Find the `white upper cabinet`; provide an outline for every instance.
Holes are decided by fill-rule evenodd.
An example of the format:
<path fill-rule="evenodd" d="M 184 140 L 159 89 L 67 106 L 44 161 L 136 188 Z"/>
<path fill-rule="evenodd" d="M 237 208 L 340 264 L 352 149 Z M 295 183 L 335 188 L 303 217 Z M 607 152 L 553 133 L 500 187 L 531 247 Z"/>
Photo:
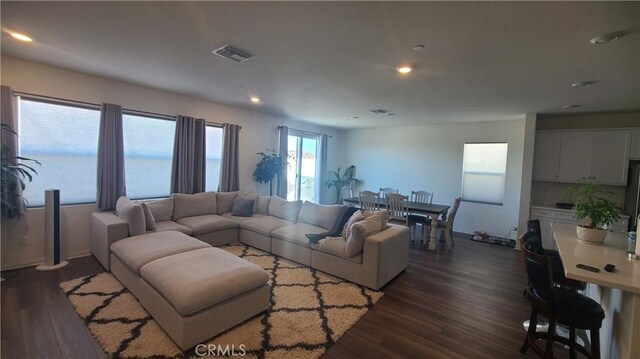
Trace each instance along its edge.
<path fill-rule="evenodd" d="M 536 134 L 535 143 L 534 164 L 533 175 L 535 180 L 546 180 L 553 181 L 558 180 L 559 174 L 560 153 L 561 145 L 561 133 L 546 133 L 540 132 Z"/>
<path fill-rule="evenodd" d="M 594 140 L 595 136 L 593 132 L 570 132 L 562 134 L 562 138 L 560 162 L 559 176 L 560 180 L 574 182 L 584 178 L 589 178 L 591 175 L 592 160 Z"/>
<path fill-rule="evenodd" d="M 533 180 L 560 182 L 579 182 L 585 180 L 590 180 L 597 183 L 615 185 L 626 185 L 632 133 L 627 130 L 602 130 L 598 131 L 561 131 L 537 132 L 535 146 Z"/>
<path fill-rule="evenodd" d="M 593 151 L 592 176 L 591 180 L 604 184 L 625 185 L 627 184 L 628 163 L 631 134 L 626 131 L 608 131 L 596 133 Z"/>
<path fill-rule="evenodd" d="M 636 129 L 631 132 L 631 140 L 630 159 L 635 160 L 640 160 L 640 129 Z"/>

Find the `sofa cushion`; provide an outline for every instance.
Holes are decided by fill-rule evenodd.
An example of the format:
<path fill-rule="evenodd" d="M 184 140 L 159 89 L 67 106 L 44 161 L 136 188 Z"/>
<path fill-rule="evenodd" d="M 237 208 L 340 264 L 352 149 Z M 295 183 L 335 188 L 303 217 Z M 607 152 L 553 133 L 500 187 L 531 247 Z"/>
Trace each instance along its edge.
<path fill-rule="evenodd" d="M 324 228 L 311 225 L 303 223 L 298 223 L 296 224 L 292 224 L 275 230 L 271 233 L 272 237 L 296 244 L 305 247 L 310 247 L 310 243 L 309 239 L 304 235 L 310 233 L 315 234 L 325 232 Z"/>
<path fill-rule="evenodd" d="M 271 236 L 271 233 L 275 230 L 282 227 L 293 224 L 293 222 L 287 221 L 276 217 L 270 216 L 262 216 L 264 217 L 252 218 L 244 221 L 240 224 L 240 228 L 246 229 L 267 236 Z"/>
<path fill-rule="evenodd" d="M 379 216 L 371 216 L 352 225 L 350 235 L 347 239 L 345 250 L 345 255 L 350 257 L 363 252 L 364 242 L 366 238 L 383 230 L 386 225 L 386 222 L 383 224 Z"/>
<path fill-rule="evenodd" d="M 374 219 L 379 220 L 383 229 L 387 227 L 389 219 L 389 213 L 385 210 L 378 210 L 376 211 L 363 211 L 363 214 L 366 220 L 367 219 L 374 218 Z"/>
<path fill-rule="evenodd" d="M 146 229 L 150 231 L 156 231 L 157 228 L 155 219 L 152 213 L 146 203 L 142 202 L 140 204 L 143 210 L 144 216 L 145 217 Z"/>
<path fill-rule="evenodd" d="M 146 233 L 146 223 L 142 206 L 133 202 L 123 195 L 116 201 L 116 215 L 127 222 L 129 236 L 134 236 Z"/>
<path fill-rule="evenodd" d="M 242 217 L 231 215 L 233 214 L 229 212 L 221 215 L 222 217 L 233 221 L 239 224 L 244 222 L 253 218 L 257 218 L 264 217 L 263 215 L 258 214 L 254 214 L 250 217 Z"/>
<path fill-rule="evenodd" d="M 154 230 L 158 232 L 169 231 L 176 231 L 181 232 L 188 235 L 192 235 L 193 232 L 190 228 L 173 221 L 169 220 L 167 221 L 156 222 L 156 230 Z"/>
<path fill-rule="evenodd" d="M 287 201 L 279 197 L 272 197 L 270 201 L 269 208 L 268 212 L 270 216 L 273 216 L 290 221 L 294 223 L 297 222 L 298 217 L 300 209 L 302 205 L 302 201 Z"/>
<path fill-rule="evenodd" d="M 142 277 L 166 299 L 181 316 L 188 316 L 246 292 L 265 285 L 268 280 L 268 274 L 259 267 L 219 248 L 211 247 L 192 251 L 185 252 L 156 260 L 143 266 L 140 272 Z"/>
<path fill-rule="evenodd" d="M 151 212 L 156 222 L 173 220 L 172 219 L 174 207 L 174 198 L 167 198 L 162 200 L 148 201 L 144 202 L 147 206 Z"/>
<path fill-rule="evenodd" d="M 238 190 L 233 192 L 217 192 L 216 195 L 217 214 L 221 214 L 231 212 L 235 198 L 237 198 L 239 194 Z"/>
<path fill-rule="evenodd" d="M 342 235 L 345 239 L 349 239 L 351 232 L 352 225 L 364 219 L 364 215 L 362 211 L 358 210 L 352 214 L 345 224 L 342 231 Z"/>
<path fill-rule="evenodd" d="M 209 245 L 178 231 L 168 231 L 166 232 L 155 232 L 147 234 L 125 238 L 112 244 L 110 248 L 112 253 L 118 257 L 125 265 L 135 273 L 139 273 L 140 269 L 146 264 L 158 259 L 175 254 L 203 248 L 211 247 Z"/>
<path fill-rule="evenodd" d="M 305 201 L 302 205 L 299 213 L 298 222 L 309 224 L 325 228 L 326 230 L 330 230 L 338 219 L 338 216 L 341 211 L 342 207 L 341 205 L 322 205 L 307 201 Z"/>
<path fill-rule="evenodd" d="M 193 235 L 199 235 L 213 232 L 228 229 L 238 228 L 238 224 L 235 222 L 218 215 L 212 214 L 204 215 L 181 218 L 176 221 L 180 224 L 190 228 Z"/>
<path fill-rule="evenodd" d="M 232 211 L 232 215 L 240 217 L 251 217 L 253 214 L 255 199 L 245 198 L 241 198 L 239 197 L 234 200 Z"/>
<path fill-rule="evenodd" d="M 175 193 L 172 195 L 174 199 L 174 203 L 173 220 L 182 219 L 180 218 L 210 214 L 217 214 L 216 193 L 214 192 L 202 192 L 195 194 L 183 194 Z"/>
<path fill-rule="evenodd" d="M 345 252 L 346 244 L 346 240 L 342 237 L 328 237 L 315 244 L 311 244 L 311 248 L 318 251 L 340 257 L 352 262 L 357 263 L 362 263 L 362 253 L 352 256 L 347 256 Z"/>
<path fill-rule="evenodd" d="M 269 207 L 271 199 L 271 196 L 259 196 L 257 197 L 256 206 L 256 213 L 259 214 L 264 215 L 268 215 L 269 213 Z"/>

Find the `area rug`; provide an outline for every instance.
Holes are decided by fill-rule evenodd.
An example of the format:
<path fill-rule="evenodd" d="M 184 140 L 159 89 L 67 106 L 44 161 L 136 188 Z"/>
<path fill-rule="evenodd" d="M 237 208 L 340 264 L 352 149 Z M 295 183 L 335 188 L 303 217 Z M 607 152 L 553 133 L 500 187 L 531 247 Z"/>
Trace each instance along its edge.
<path fill-rule="evenodd" d="M 213 357 L 228 356 L 254 358 L 318 358 L 352 326 L 381 298 L 383 294 L 265 252 L 243 245 L 231 245 L 222 248 L 265 269 L 270 274 L 271 298 L 270 308 L 264 313 L 250 319 L 208 341 L 202 346 L 183 352 L 150 316 L 131 293 L 109 272 L 61 283 L 61 287 L 76 310 L 108 356 L 112 358 L 197 358 L 208 352 Z"/>

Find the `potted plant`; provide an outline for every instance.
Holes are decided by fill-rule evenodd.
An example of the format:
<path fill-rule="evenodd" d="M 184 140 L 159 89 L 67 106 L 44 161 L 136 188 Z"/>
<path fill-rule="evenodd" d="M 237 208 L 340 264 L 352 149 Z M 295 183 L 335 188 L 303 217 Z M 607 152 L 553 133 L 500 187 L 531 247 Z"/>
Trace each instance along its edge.
<path fill-rule="evenodd" d="M 588 243 L 599 244 L 603 244 L 608 234 L 606 228 L 619 220 L 621 212 L 621 208 L 614 202 L 610 200 L 613 193 L 603 190 L 596 184 L 589 182 L 590 183 L 573 185 L 566 190 L 565 194 L 575 202 L 573 209 L 574 214 L 578 220 L 582 221 L 582 224 L 577 226 L 577 234 L 578 238 Z"/>
<path fill-rule="evenodd" d="M 2 218 L 12 219 L 20 217 L 27 205 L 26 199 L 20 194 L 26 189 L 26 183 L 31 182 L 37 171 L 26 163 L 33 162 L 39 165 L 41 163 L 36 160 L 18 156 L 11 156 L 9 147 L 3 143 L 1 147 L 1 214 Z M 8 124 L 1 124 L 1 130 L 3 134 L 7 132 L 11 135 L 17 136 L 16 132 Z"/>
<path fill-rule="evenodd" d="M 273 181 L 276 177 L 279 183 L 284 175 L 284 171 L 286 163 L 285 157 L 280 155 L 272 150 L 267 150 L 268 154 L 263 152 L 256 153 L 261 156 L 261 159 L 257 164 L 253 175 L 256 181 L 260 183 L 269 183 L 269 192 L 272 197 L 273 194 Z"/>
<path fill-rule="evenodd" d="M 336 199 L 336 203 L 340 203 L 341 200 L 342 190 L 345 186 L 351 186 L 356 183 L 361 183 L 361 180 L 354 178 L 355 172 L 355 165 L 350 165 L 352 166 L 347 167 L 342 175 L 340 174 L 341 168 L 339 167 L 337 171 L 330 171 L 328 172 L 336 178 L 331 178 L 326 181 L 326 186 L 329 188 L 335 187 L 337 192 Z"/>

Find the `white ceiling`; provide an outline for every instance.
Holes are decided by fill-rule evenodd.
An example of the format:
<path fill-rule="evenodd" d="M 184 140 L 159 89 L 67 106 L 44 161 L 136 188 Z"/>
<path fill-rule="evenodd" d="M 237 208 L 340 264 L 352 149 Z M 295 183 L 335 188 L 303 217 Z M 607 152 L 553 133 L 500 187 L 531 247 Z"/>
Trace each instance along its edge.
<path fill-rule="evenodd" d="M 81 71 L 315 123 L 345 128 L 501 120 L 529 113 L 619 111 L 640 109 L 640 3 L 636 2 L 337 2 L 37 2 L 2 2 L 2 53 Z M 240 64 L 217 57 L 209 51 L 229 42 L 258 56 Z M 588 43 L 593 36 L 619 31 L 627 32 L 619 40 L 599 46 Z M 31 45 L 20 43 L 6 35 L 6 30 L 22 31 L 35 39 Z M 416 68 L 408 77 L 396 74 L 395 67 L 408 63 Z M 591 87 L 575 89 L 570 86 L 573 81 L 596 81 Z M 375 115 L 368 110 L 386 108 L 396 116 Z M 261 96 L 263 103 L 257 106 L 249 103 L 249 95 Z M 578 104 L 582 107 L 564 112 L 562 105 Z M 411 49 L 416 43 L 426 46 L 420 53 Z"/>

